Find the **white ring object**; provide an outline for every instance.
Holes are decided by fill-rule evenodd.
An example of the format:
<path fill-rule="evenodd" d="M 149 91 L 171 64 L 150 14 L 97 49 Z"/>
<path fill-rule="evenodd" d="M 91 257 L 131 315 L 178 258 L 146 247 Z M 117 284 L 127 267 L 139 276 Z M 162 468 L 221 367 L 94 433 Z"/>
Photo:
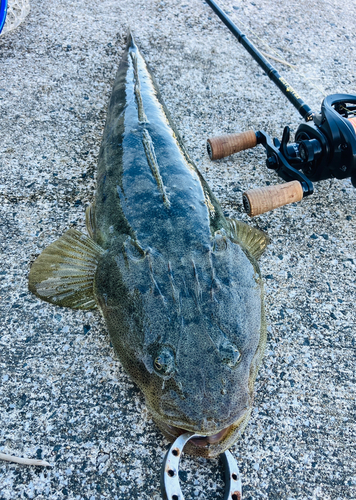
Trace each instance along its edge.
<path fill-rule="evenodd" d="M 185 500 L 180 487 L 178 471 L 179 471 L 179 461 L 184 447 L 189 440 L 193 438 L 202 436 L 188 432 L 181 435 L 177 438 L 169 449 L 163 461 L 161 472 L 161 488 L 163 500 Z M 223 500 L 242 500 L 241 478 L 237 464 L 237 462 L 228 450 L 219 456 L 221 457 L 225 471 L 225 492 Z"/>

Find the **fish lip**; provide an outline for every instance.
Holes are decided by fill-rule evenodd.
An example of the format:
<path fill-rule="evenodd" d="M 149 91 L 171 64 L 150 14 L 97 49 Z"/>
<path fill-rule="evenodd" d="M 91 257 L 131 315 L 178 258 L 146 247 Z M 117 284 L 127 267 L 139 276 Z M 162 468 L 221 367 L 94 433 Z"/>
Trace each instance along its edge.
<path fill-rule="evenodd" d="M 241 426 L 244 428 L 244 423 L 248 421 L 253 407 L 246 407 L 243 413 L 233 419 L 231 419 L 228 425 L 214 434 L 204 434 L 200 431 L 191 427 L 189 428 L 178 427 L 159 420 L 154 419 L 157 425 L 166 437 L 172 442 L 181 435 L 187 432 L 193 432 L 196 434 L 201 434 L 201 437 L 195 437 L 189 441 L 189 447 L 194 447 L 197 451 L 193 454 L 200 454 L 199 450 L 216 448 L 217 449 L 222 448 L 224 441 L 229 441 L 229 437 L 238 430 Z M 214 456 L 213 453 L 208 456 Z M 233 443 L 229 442 L 229 446 Z"/>
<path fill-rule="evenodd" d="M 199 427 L 193 420 L 184 420 L 180 418 L 174 419 L 165 418 L 165 415 L 161 415 L 151 410 L 153 419 L 162 430 L 168 433 L 170 428 L 173 431 L 172 436 L 174 439 L 185 432 L 192 432 L 196 434 L 199 434 L 204 437 L 212 436 L 218 434 L 226 429 L 236 425 L 240 421 L 244 419 L 246 415 L 250 413 L 252 409 L 252 405 L 248 404 L 236 414 L 220 421 L 220 425 L 213 421 L 202 419 L 203 425 Z"/>
<path fill-rule="evenodd" d="M 211 435 L 203 435 L 200 437 L 196 437 L 190 440 L 190 444 L 191 443 L 198 447 L 205 447 L 214 444 L 216 444 L 223 440 L 232 428 L 234 424 L 232 424 L 218 432 L 218 433 Z M 167 424 L 160 422 L 161 427 L 163 426 L 170 435 L 175 438 L 187 432 L 187 429 L 180 428 Z"/>

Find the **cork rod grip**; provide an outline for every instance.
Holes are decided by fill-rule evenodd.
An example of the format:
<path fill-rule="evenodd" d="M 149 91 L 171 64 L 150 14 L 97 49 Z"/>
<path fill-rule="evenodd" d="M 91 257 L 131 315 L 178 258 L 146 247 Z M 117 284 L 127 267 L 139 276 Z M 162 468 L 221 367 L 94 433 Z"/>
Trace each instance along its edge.
<path fill-rule="evenodd" d="M 283 184 L 253 189 L 243 193 L 243 201 L 244 207 L 248 215 L 252 217 L 294 202 L 301 201 L 303 197 L 303 190 L 299 181 L 292 181 Z"/>
<path fill-rule="evenodd" d="M 207 139 L 207 149 L 211 160 L 219 159 L 241 151 L 255 147 L 257 144 L 257 140 L 255 132 L 252 130 L 250 130 L 242 133 L 230 134 L 215 137 Z"/>

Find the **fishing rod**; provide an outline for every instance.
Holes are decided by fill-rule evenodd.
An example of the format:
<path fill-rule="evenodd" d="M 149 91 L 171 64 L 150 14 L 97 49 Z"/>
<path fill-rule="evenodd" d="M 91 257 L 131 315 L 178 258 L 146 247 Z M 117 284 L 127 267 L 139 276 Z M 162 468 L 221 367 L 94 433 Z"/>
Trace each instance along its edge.
<path fill-rule="evenodd" d="M 244 208 L 251 217 L 299 200 L 313 193 L 313 182 L 333 178 L 342 179 L 350 177 L 352 184 L 356 188 L 356 95 L 344 94 L 333 94 L 324 98 L 320 113 L 314 112 L 298 94 L 237 27 L 214 0 L 205 0 L 231 32 L 263 69 L 267 75 L 278 87 L 298 111 L 305 121 L 297 129 L 294 142 L 290 142 L 290 129 L 287 125 L 284 129 L 281 141 L 276 138 L 272 139 L 266 132 L 250 130 L 242 133 L 230 134 L 207 139 L 207 148 L 210 159 L 216 160 L 244 150 L 252 148 L 259 144 L 263 145 L 267 155 L 266 164 L 269 169 L 275 170 L 278 175 L 287 182 L 283 184 L 250 190 L 243 194 Z"/>

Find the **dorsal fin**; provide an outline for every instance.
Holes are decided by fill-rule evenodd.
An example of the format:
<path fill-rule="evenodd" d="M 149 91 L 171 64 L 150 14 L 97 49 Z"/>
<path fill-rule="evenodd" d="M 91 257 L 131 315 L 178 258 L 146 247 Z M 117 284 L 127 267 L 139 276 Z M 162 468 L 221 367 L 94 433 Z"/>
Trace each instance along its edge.
<path fill-rule="evenodd" d="M 93 284 L 98 262 L 104 250 L 88 237 L 74 229 L 70 229 L 60 238 L 47 247 L 36 260 L 31 268 L 29 278 L 29 290 L 43 300 L 61 306 L 76 309 L 90 309 L 96 306 L 93 290 Z"/>
<path fill-rule="evenodd" d="M 86 227 L 90 237 L 93 238 L 96 231 L 95 214 L 95 208 L 94 203 L 91 203 L 86 209 Z"/>
<path fill-rule="evenodd" d="M 230 231 L 230 237 L 242 246 L 256 259 L 260 258 L 270 241 L 269 237 L 265 233 L 242 222 L 238 221 L 234 219 L 227 219 Z"/>

